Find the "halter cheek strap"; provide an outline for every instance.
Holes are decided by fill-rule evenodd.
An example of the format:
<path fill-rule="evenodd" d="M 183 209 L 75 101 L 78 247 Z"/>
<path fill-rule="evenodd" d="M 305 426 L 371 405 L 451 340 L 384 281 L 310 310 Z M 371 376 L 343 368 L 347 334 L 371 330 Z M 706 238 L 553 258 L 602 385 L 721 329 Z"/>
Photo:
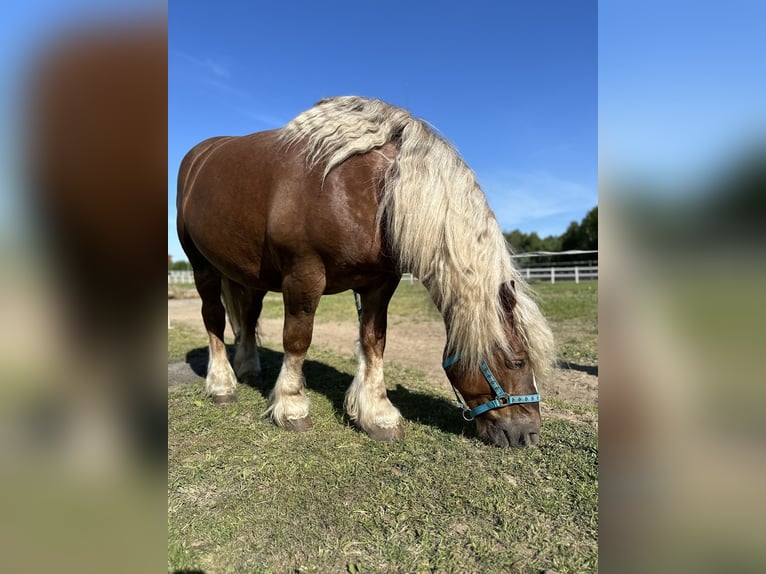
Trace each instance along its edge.
<path fill-rule="evenodd" d="M 472 420 L 477 416 L 491 410 L 515 404 L 540 402 L 540 397 L 539 393 L 524 395 L 510 395 L 503 390 L 486 362 L 483 359 L 480 364 L 480 368 L 484 377 L 494 393 L 494 399 L 470 409 L 461 399 L 455 386 L 451 384 L 457 400 L 457 405 L 463 412 L 464 419 L 468 421 Z M 460 360 L 460 353 L 447 358 L 442 362 L 445 369 Z"/>

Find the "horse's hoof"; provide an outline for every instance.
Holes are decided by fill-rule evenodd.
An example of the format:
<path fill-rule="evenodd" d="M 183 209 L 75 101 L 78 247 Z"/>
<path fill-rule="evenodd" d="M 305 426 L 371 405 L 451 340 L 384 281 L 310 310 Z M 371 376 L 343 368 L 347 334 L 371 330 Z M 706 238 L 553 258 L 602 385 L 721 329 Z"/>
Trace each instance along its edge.
<path fill-rule="evenodd" d="M 311 429 L 313 425 L 310 416 L 305 417 L 300 419 L 288 419 L 284 421 L 283 428 L 290 431 L 297 432 L 305 432 Z"/>
<path fill-rule="evenodd" d="M 400 426 L 387 428 L 377 427 L 367 430 L 367 433 L 370 438 L 377 441 L 386 442 L 392 442 L 403 438 L 404 432 Z"/>
<path fill-rule="evenodd" d="M 236 395 L 232 393 L 231 394 L 217 395 L 213 395 L 212 398 L 213 403 L 219 405 L 228 404 L 236 402 Z"/>

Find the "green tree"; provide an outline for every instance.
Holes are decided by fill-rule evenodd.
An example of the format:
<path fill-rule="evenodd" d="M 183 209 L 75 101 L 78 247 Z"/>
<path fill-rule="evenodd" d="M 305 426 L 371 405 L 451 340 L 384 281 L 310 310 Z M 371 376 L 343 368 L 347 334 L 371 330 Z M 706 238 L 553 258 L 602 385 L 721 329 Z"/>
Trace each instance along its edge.
<path fill-rule="evenodd" d="M 587 213 L 580 224 L 581 249 L 590 250 L 598 250 L 598 206 L 596 206 Z"/>
<path fill-rule="evenodd" d="M 565 232 L 561 237 L 561 250 L 593 250 L 598 249 L 598 207 L 596 206 L 587 213 L 580 223 L 572 221 Z"/>
<path fill-rule="evenodd" d="M 576 221 L 572 221 L 562 236 L 562 250 L 566 251 L 576 249 L 581 249 L 582 237 L 582 232 L 580 224 Z"/>
<path fill-rule="evenodd" d="M 561 240 L 560 236 L 549 235 L 542 240 L 542 249 L 546 251 L 550 251 L 555 252 L 561 250 Z"/>
<path fill-rule="evenodd" d="M 182 261 L 177 261 L 169 263 L 168 270 L 191 270 L 191 266 L 189 262 L 184 260 L 180 260 Z"/>
<path fill-rule="evenodd" d="M 512 249 L 514 253 L 519 253 L 523 251 L 523 247 L 526 242 L 525 238 L 526 234 L 517 229 L 510 232 L 504 234 L 506 241 L 510 244 Z"/>
<path fill-rule="evenodd" d="M 536 232 L 525 233 L 517 229 L 503 234 L 515 253 L 526 253 L 536 251 L 549 251 L 554 252 L 570 250 L 598 250 L 598 206 L 594 206 L 584 217 L 581 222 L 572 221 L 564 233 L 559 236 L 550 235 L 541 239 Z M 543 257 L 535 260 L 536 264 L 550 262 L 553 258 Z M 582 259 L 582 256 L 573 256 L 565 259 Z M 591 259 L 588 255 L 585 259 Z"/>
<path fill-rule="evenodd" d="M 527 240 L 526 245 L 524 251 L 527 252 L 540 251 L 542 247 L 542 242 L 540 238 L 536 232 L 533 232 L 527 236 Z"/>

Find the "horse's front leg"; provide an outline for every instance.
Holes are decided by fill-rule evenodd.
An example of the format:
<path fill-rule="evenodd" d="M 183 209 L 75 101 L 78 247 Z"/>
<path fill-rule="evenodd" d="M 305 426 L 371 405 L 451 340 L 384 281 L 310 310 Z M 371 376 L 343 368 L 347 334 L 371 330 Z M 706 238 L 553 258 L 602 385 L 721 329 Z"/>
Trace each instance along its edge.
<path fill-rule="evenodd" d="M 384 441 L 392 441 L 403 437 L 400 412 L 388 399 L 384 380 L 383 359 L 386 337 L 388 304 L 399 283 L 399 277 L 393 277 L 378 288 L 360 295 L 361 301 L 359 367 L 356 375 L 346 394 L 345 409 L 350 419 L 373 439 Z"/>
<path fill-rule="evenodd" d="M 309 413 L 309 399 L 305 390 L 305 381 L 302 371 L 303 362 L 311 342 L 315 312 L 325 285 L 324 272 L 297 276 L 292 275 L 285 278 L 282 284 L 285 313 L 283 332 L 284 360 L 277 381 L 270 395 L 267 412 L 275 424 L 286 429 L 300 432 L 308 430 L 313 426 Z"/>

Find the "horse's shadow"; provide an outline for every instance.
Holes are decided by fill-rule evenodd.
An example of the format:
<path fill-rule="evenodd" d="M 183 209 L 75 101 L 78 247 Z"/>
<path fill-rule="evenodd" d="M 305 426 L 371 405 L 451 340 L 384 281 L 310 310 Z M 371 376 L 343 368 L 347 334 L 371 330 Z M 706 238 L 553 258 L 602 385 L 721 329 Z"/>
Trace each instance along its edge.
<path fill-rule="evenodd" d="M 451 401 L 415 390 L 410 390 L 398 383 L 395 389 L 388 389 L 388 396 L 392 403 L 398 408 L 405 419 L 427 425 L 451 434 L 474 436 L 473 425 L 468 425 L 462 418 L 459 411 Z M 306 360 L 303 369 L 306 378 L 308 389 L 322 394 L 329 400 L 339 418 L 344 418 L 343 403 L 346 390 L 351 384 L 353 377 L 330 366 L 314 360 Z M 248 380 L 243 383 L 260 392 L 263 397 L 267 398 L 278 376 L 283 360 L 283 353 L 266 348 L 259 348 L 259 354 L 262 370 L 262 377 L 259 381 Z M 195 374 L 203 378 L 206 376 L 209 355 L 209 347 L 201 347 L 190 350 L 186 355 L 186 362 Z M 226 346 L 231 361 L 235 351 L 234 345 Z"/>
<path fill-rule="evenodd" d="M 564 361 L 559 361 L 556 366 L 561 369 L 566 369 L 578 371 L 591 375 L 598 377 L 598 366 L 583 365 Z"/>

